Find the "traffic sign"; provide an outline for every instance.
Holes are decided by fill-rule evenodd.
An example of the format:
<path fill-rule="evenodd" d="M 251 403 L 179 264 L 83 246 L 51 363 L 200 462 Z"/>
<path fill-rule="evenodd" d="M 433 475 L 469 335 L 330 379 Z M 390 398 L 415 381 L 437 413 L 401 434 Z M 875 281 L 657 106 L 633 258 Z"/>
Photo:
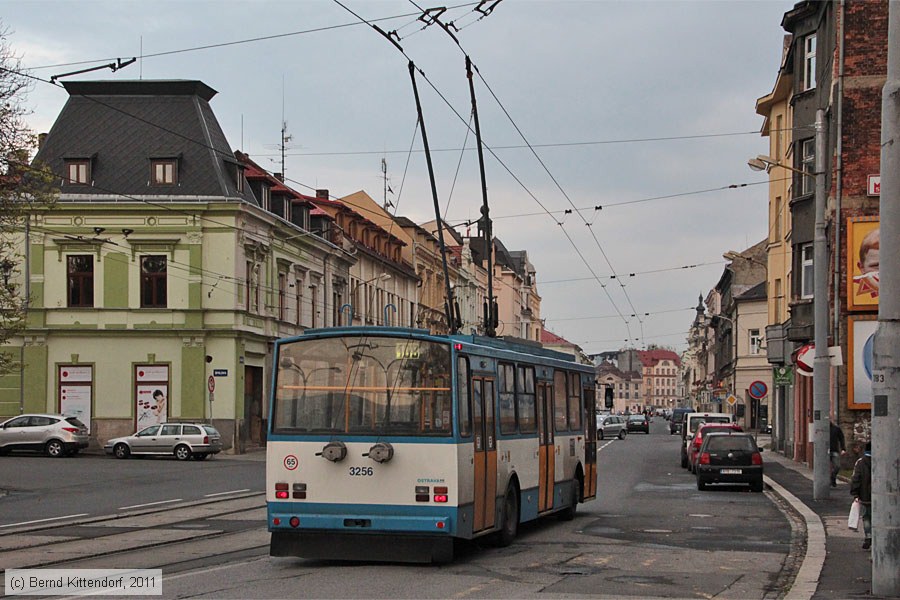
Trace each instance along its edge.
<path fill-rule="evenodd" d="M 731 406 L 734 406 L 737 402 L 738 401 L 736 397 L 732 394 L 731 394 L 726 398 L 726 402 Z"/>
<path fill-rule="evenodd" d="M 210 393 L 214 392 L 215 388 L 215 377 L 211 375 L 210 375 L 208 379 L 208 389 Z"/>
<path fill-rule="evenodd" d="M 815 352 L 815 344 L 807 344 L 798 349 L 796 357 L 797 373 L 803 376 L 812 376 L 813 372 Z"/>
<path fill-rule="evenodd" d="M 750 397 L 754 399 L 759 400 L 766 397 L 768 390 L 767 383 L 758 380 L 751 383 L 750 387 L 748 389 L 748 393 Z"/>
<path fill-rule="evenodd" d="M 785 366 L 783 367 L 773 367 L 773 384 L 777 386 L 785 386 L 793 384 L 793 367 Z"/>

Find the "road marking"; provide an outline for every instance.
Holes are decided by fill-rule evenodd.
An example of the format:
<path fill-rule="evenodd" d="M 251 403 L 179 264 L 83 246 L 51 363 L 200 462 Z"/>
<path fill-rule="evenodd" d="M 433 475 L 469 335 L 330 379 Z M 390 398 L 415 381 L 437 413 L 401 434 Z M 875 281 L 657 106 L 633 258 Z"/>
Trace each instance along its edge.
<path fill-rule="evenodd" d="M 80 514 L 76 514 L 65 516 L 35 520 L 10 524 L 0 525 L 0 528 L 4 528 L 17 526 L 33 524 L 58 520 L 88 516 L 88 513 L 82 513 Z"/>
<path fill-rule="evenodd" d="M 213 497 L 223 495 L 240 493 L 252 491 L 249 489 L 240 489 L 242 490 L 238 490 L 222 492 L 217 493 L 207 494 L 203 497 Z"/>
<path fill-rule="evenodd" d="M 126 510 L 135 508 L 139 508 L 157 505 L 170 503 L 182 501 L 179 497 L 178 499 L 174 499 L 155 502 L 141 504 L 122 507 L 120 507 L 116 510 Z"/>
<path fill-rule="evenodd" d="M 598 448 L 598 452 L 602 450 L 608 446 L 614 443 L 614 440 L 610 440 L 608 441 Z"/>

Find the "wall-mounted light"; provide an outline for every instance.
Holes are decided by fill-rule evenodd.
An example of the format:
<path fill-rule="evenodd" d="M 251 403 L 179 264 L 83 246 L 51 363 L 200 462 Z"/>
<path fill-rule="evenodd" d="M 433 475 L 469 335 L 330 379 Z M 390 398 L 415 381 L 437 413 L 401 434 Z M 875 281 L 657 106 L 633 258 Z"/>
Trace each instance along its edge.
<path fill-rule="evenodd" d="M 97 235 L 98 236 L 103 233 L 106 229 L 103 227 L 94 227 L 93 230 L 96 236 Z"/>
<path fill-rule="evenodd" d="M 134 230 L 129 228 L 124 228 L 121 230 L 123 235 L 127 238 L 130 234 L 134 233 Z"/>

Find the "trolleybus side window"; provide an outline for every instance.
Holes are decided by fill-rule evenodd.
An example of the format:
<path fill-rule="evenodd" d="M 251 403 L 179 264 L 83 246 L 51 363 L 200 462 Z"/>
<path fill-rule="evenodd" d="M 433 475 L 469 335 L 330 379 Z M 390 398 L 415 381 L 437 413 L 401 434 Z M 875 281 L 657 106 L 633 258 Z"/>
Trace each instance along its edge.
<path fill-rule="evenodd" d="M 572 372 L 568 374 L 569 384 L 568 412 L 569 418 L 569 429 L 578 433 L 581 429 L 581 388 L 580 381 L 581 377 L 579 373 Z"/>
<path fill-rule="evenodd" d="M 459 428 L 460 436 L 465 437 L 470 437 L 472 432 L 471 413 L 469 363 L 467 357 L 458 357 L 457 364 L 457 388 Z"/>
<path fill-rule="evenodd" d="M 534 368 L 530 367 L 519 366 L 516 382 L 516 390 L 519 432 L 524 433 L 534 433 L 537 429 L 535 391 Z"/>
<path fill-rule="evenodd" d="M 499 411 L 500 417 L 500 430 L 502 434 L 512 434 L 516 433 L 515 379 L 515 369 L 512 364 L 504 363 L 499 363 L 498 368 Z"/>
<path fill-rule="evenodd" d="M 566 372 L 557 370 L 554 374 L 553 396 L 554 402 L 554 427 L 557 432 L 562 432 L 568 430 L 567 392 L 568 386 L 567 376 Z"/>

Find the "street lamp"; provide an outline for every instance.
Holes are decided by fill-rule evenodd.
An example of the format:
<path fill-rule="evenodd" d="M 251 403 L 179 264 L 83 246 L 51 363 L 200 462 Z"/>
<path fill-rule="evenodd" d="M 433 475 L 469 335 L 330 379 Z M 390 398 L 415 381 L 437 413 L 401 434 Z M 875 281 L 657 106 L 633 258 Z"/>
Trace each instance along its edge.
<path fill-rule="evenodd" d="M 352 303 L 360 287 L 377 280 L 383 282 L 390 280 L 393 277 L 388 273 L 384 272 L 364 281 L 357 282 L 352 288 L 350 294 L 351 303 L 343 305 L 340 309 L 340 313 L 343 313 L 344 308 L 349 308 L 350 312 L 350 324 L 352 325 L 354 313 L 353 305 Z"/>

